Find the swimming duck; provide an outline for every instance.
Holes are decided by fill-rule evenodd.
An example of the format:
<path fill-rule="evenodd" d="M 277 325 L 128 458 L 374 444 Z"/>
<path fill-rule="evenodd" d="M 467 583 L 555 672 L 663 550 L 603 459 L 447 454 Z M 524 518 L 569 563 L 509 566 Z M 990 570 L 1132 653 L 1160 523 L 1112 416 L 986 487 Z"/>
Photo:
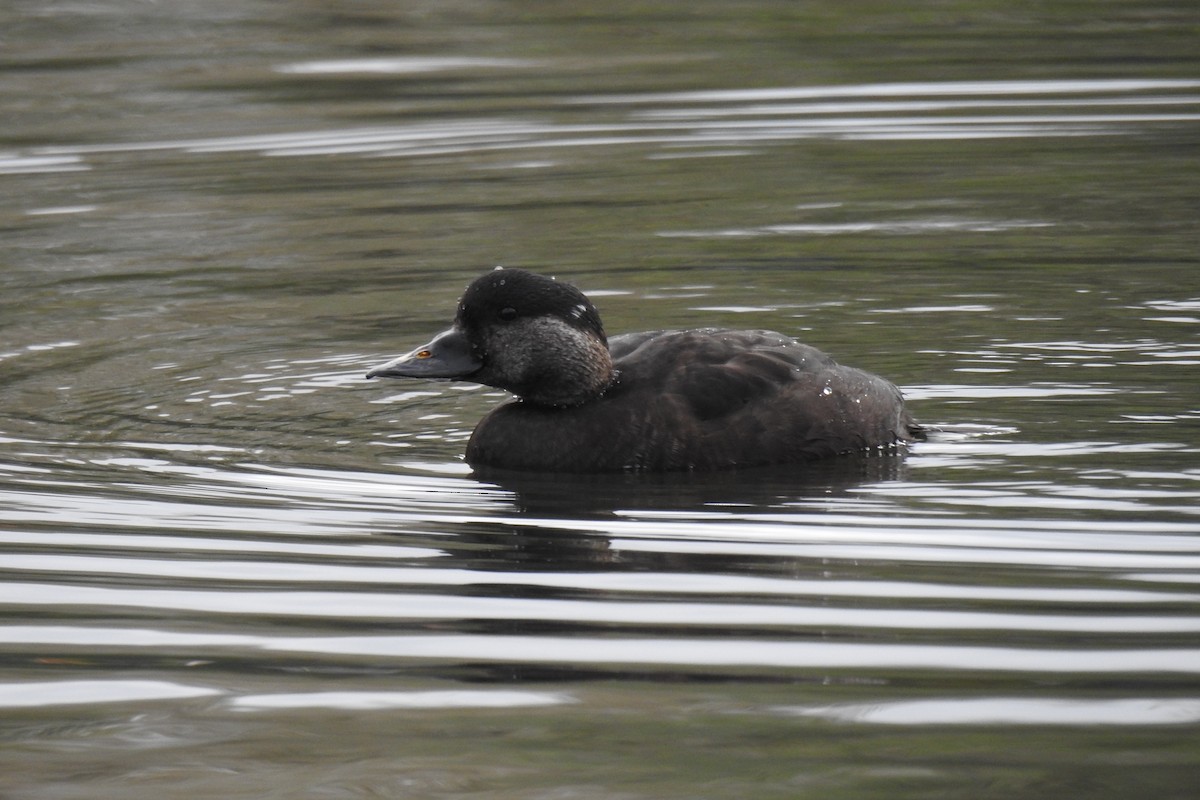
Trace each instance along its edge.
<path fill-rule="evenodd" d="M 817 349 L 774 331 L 714 329 L 662 330 L 607 337 L 598 312 L 586 295 L 571 285 L 526 270 L 498 268 L 471 282 L 460 300 L 453 326 L 408 354 L 370 370 L 365 377 L 394 377 L 468 381 L 507 390 L 517 398 L 494 409 L 477 425 L 466 449 L 466 461 L 474 467 L 582 473 L 625 471 L 712 470 L 746 466 L 802 462 L 849 452 L 898 446 L 920 437 L 920 429 L 906 410 L 899 389 L 879 376 L 841 365 Z"/>

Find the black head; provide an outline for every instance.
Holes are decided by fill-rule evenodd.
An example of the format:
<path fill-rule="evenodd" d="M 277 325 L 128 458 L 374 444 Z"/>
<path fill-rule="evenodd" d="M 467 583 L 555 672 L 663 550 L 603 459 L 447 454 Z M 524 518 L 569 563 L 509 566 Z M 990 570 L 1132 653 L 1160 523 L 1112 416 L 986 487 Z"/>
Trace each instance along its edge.
<path fill-rule="evenodd" d="M 577 288 L 549 277 L 520 269 L 497 268 L 473 281 L 465 291 L 458 305 L 455 326 L 462 328 L 473 340 L 479 338 L 478 334 L 487 329 L 542 317 L 555 318 L 584 333 L 596 337 L 607 346 L 607 340 L 599 314 L 588 298 Z"/>
<path fill-rule="evenodd" d="M 614 379 L 613 367 L 599 313 L 583 293 L 571 286 L 525 270 L 499 268 L 471 282 L 460 300 L 453 327 L 422 347 L 370 371 L 366 377 L 409 377 L 468 380 L 508 390 L 530 403 L 543 406 L 575 406 L 600 396 Z"/>

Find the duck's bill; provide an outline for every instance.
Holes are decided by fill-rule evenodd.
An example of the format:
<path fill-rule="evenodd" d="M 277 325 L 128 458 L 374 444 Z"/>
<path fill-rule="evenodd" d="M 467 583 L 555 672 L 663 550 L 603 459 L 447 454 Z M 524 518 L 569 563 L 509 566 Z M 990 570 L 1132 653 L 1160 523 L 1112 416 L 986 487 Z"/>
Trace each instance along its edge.
<path fill-rule="evenodd" d="M 398 358 L 370 370 L 366 375 L 368 379 L 378 377 L 403 377 L 439 379 L 467 378 L 481 367 L 482 363 L 475 354 L 462 332 L 455 327 L 440 334 L 428 343 Z"/>

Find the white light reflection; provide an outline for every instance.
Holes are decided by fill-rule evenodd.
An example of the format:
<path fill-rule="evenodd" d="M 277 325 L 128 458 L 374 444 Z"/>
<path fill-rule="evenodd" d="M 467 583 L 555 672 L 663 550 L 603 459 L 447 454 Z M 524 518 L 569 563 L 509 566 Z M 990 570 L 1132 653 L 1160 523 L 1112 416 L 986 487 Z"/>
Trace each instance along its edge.
<path fill-rule="evenodd" d="M 91 168 L 82 161 L 80 156 L 75 154 L 55 155 L 21 155 L 0 152 L 0 174 L 18 174 L 85 171 Z"/>
<path fill-rule="evenodd" d="M 848 85 L 718 90 L 624 95 L 595 95 L 568 101 L 580 103 L 619 103 L 718 102 L 772 101 L 844 97 L 990 95 L 1082 94 L 1102 92 L 1172 91 L 1200 88 L 1200 80 L 1180 79 L 1101 79 L 1097 80 L 1043 80 L 906 82 Z"/>
<path fill-rule="evenodd" d="M 331 129 L 202 139 L 43 147 L 24 154 L 0 153 L 0 172 L 88 169 L 82 158 L 88 154 L 166 150 L 195 154 L 241 152 L 284 157 L 357 155 L 392 158 L 631 145 L 647 146 L 646 158 L 681 157 L 689 147 L 695 156 L 743 155 L 754 142 L 767 144 L 811 138 L 846 140 L 919 140 L 1116 135 L 1149 125 L 1195 123 L 1200 114 L 1187 112 L 1200 98 L 1184 95 L 1129 97 L 1124 93 L 1198 88 L 1200 80 L 1116 80 L 1112 81 L 1014 81 L 876 84 L 657 94 L 590 96 L 564 100 L 569 105 L 712 103 L 743 104 L 729 109 L 657 109 L 633 113 L 624 121 L 564 124 L 548 119 L 488 118 L 365 128 Z M 394 74 L 477 68 L 514 68 L 534 66 L 536 62 L 502 59 L 404 57 L 303 62 L 277 68 L 288 74 Z M 975 95 L 984 97 L 1107 93 L 1107 97 L 1085 99 L 922 101 L 912 98 Z M 1070 108 L 1082 105 L 1110 106 L 1109 113 L 988 113 L 990 109 L 1021 107 Z M 906 98 L 898 101 L 848 104 L 812 103 L 804 106 L 803 101 L 851 97 Z M 1159 105 L 1173 113 L 1127 113 L 1128 108 L 1149 109 Z M 521 162 L 544 163 L 547 158 L 530 156 Z M 946 109 L 961 109 L 965 114 L 942 116 Z M 765 105 L 779 101 L 802 101 L 786 105 Z"/>
<path fill-rule="evenodd" d="M 1176 725 L 1200 722 L 1200 699 L 1138 698 L 1111 700 L 1090 700 L 1011 698 L 998 697 L 977 699 L 963 698 L 812 707 L 785 707 L 776 709 L 782 713 L 857 723 L 888 725 L 1051 725 L 1074 726 L 1117 725 Z"/>
<path fill-rule="evenodd" d="M 395 593 L 216 591 L 154 590 L 62 586 L 45 584 L 0 584 L 0 603 L 37 606 L 75 604 L 90 607 L 126 607 L 231 614 L 243 617 L 254 615 L 352 619 L 525 620 L 636 625 L 723 626 L 733 628 L 749 626 L 785 626 L 825 630 L 831 628 L 949 630 L 992 630 L 1085 633 L 1200 633 L 1200 618 L 1184 616 L 1081 615 L 1077 614 L 1007 613 L 918 609 L 845 608 L 754 603 L 645 602 L 547 599 Z M 1167 595 L 1159 599 L 1177 601 L 1179 595 Z"/>
<path fill-rule="evenodd" d="M 1159 555 L 1135 553 L 1069 551 L 1064 552 L 1012 549 L 872 545 L 801 544 L 731 541 L 701 541 L 650 539 L 613 539 L 612 546 L 614 550 L 661 553 L 782 557 L 888 562 L 914 562 L 956 564 L 996 564 L 1088 569 L 1200 569 L 1200 555 Z"/>
<path fill-rule="evenodd" d="M 388 57 L 299 62 L 278 66 L 274 70 L 283 74 L 312 75 L 362 74 L 413 74 L 470 69 L 513 68 L 535 67 L 540 62 L 524 60 L 501 58 L 411 56 L 407 57 Z"/>
<path fill-rule="evenodd" d="M 55 548 L 98 548 L 135 551 L 163 551 L 168 553 L 220 551 L 232 554 L 265 553 L 361 558 L 376 558 L 390 560 L 420 558 L 432 558 L 444 555 L 443 551 L 431 548 L 371 543 L 363 538 L 339 544 L 261 540 L 255 539 L 113 534 L 0 531 L 0 543 L 38 546 L 49 550 Z M 47 553 L 46 557 L 55 557 L 54 553 Z"/>
<path fill-rule="evenodd" d="M 155 680 L 76 680 L 72 681 L 55 681 L 0 683 L 0 708 L 32 708 L 36 707 L 192 698 L 222 694 L 219 690 Z"/>
<path fill-rule="evenodd" d="M 925 669 L 929 670 L 1083 674 L 1154 673 L 1200 674 L 1200 649 L 1167 648 L 1125 649 L 1023 648 L 886 644 L 748 639 L 685 639 L 471 635 L 265 637 L 240 634 L 199 634 L 137 629 L 60 626 L 0 626 L 0 644 L 88 646 L 99 649 L 176 648 L 198 647 L 208 652 L 217 647 L 335 656 L 482 661 L 521 663 L 656 665 L 711 667 L 781 667 L 811 669 Z"/>
<path fill-rule="evenodd" d="M 567 694 L 509 690 L 463 690 L 459 691 L 356 691 L 253 695 L 235 698 L 228 704 L 239 710 L 294 709 L 320 708 L 350 710 L 417 709 L 508 708 L 554 706 L 575 703 L 575 699 Z"/>
<path fill-rule="evenodd" d="M 987 233 L 1029 228 L 1053 227 L 1053 223 L 1035 221 L 921 219 L 887 221 L 864 221 L 848 223 L 807 223 L 766 225 L 750 228 L 734 228 L 730 229 L 665 231 L 656 234 L 662 238 L 741 238 L 772 235 L 802 235 L 823 236 L 865 234 L 908 235 L 943 232 L 966 232 Z M 895 310 L 922 312 L 943 310 L 938 308 Z M 971 310 L 991 310 L 985 306 L 976 306 Z"/>

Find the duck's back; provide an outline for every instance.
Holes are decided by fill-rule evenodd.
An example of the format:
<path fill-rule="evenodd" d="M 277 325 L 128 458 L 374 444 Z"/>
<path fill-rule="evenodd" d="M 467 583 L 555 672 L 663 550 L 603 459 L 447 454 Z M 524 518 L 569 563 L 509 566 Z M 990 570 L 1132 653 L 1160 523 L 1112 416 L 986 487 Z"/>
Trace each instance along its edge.
<path fill-rule="evenodd" d="M 574 408 L 545 408 L 517 401 L 497 408 L 479 424 L 467 449 L 467 461 L 474 465 L 516 469 L 579 472 L 634 470 L 705 470 L 778 463 L 792 463 L 911 440 L 913 425 L 897 388 L 877 375 L 839 365 L 821 351 L 774 332 L 707 330 L 659 331 L 615 337 L 609 342 L 618 377 L 602 397 Z"/>

